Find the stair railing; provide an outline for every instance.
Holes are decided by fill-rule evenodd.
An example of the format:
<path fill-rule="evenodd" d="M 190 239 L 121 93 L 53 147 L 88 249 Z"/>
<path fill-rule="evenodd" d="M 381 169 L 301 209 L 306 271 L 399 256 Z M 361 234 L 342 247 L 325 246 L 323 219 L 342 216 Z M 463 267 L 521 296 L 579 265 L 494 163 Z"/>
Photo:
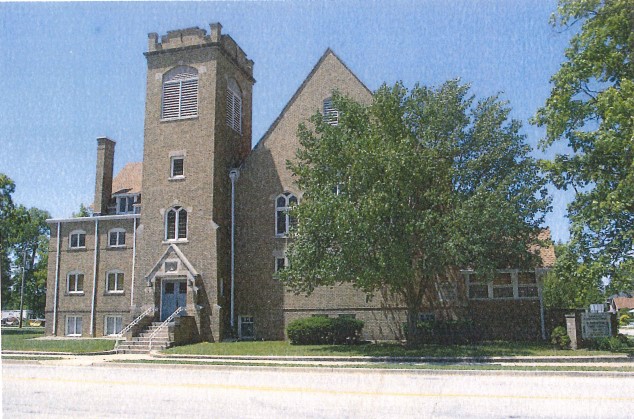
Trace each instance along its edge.
<path fill-rule="evenodd" d="M 136 325 L 145 317 L 154 312 L 157 310 L 155 307 L 149 307 L 135 319 L 118 333 L 117 336 L 122 337 L 126 333 L 129 331 Z"/>
<path fill-rule="evenodd" d="M 177 309 L 151 333 L 149 337 L 149 348 L 151 351 L 152 347 L 152 342 L 154 338 L 163 327 L 167 326 L 167 324 L 173 320 L 180 312 L 184 310 L 184 307 L 180 306 Z"/>

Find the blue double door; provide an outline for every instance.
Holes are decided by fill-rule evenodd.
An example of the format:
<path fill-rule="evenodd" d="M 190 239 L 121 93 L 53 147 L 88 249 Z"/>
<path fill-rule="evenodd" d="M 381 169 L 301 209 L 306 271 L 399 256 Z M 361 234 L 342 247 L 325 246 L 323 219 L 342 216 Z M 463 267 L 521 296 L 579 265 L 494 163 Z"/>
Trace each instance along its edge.
<path fill-rule="evenodd" d="M 179 307 L 186 307 L 187 295 L 187 283 L 185 279 L 181 280 L 176 280 L 162 281 L 161 310 L 160 320 L 163 321 L 169 317 Z"/>

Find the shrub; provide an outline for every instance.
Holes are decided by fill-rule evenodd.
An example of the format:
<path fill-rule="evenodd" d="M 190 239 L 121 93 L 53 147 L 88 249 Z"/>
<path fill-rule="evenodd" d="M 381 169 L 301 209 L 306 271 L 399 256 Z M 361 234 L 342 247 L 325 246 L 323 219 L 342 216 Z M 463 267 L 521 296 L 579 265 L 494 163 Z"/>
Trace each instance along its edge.
<path fill-rule="evenodd" d="M 619 317 L 619 326 L 626 326 L 630 323 L 631 319 L 631 318 L 628 314 L 624 314 Z"/>
<path fill-rule="evenodd" d="M 628 346 L 629 343 L 627 337 L 623 336 L 616 336 L 612 337 L 607 337 L 590 340 L 588 342 L 588 347 L 592 349 L 601 350 L 606 351 L 617 352 L 621 351 Z"/>
<path fill-rule="evenodd" d="M 551 334 L 551 343 L 556 347 L 560 349 L 568 349 L 571 342 L 570 338 L 567 334 L 566 328 L 562 326 L 557 326 L 559 327 L 554 328 Z"/>
<path fill-rule="evenodd" d="M 364 325 L 362 321 L 350 318 L 311 317 L 294 320 L 287 327 L 287 335 L 291 343 L 303 345 L 312 344 L 348 344 L 357 343 L 360 338 L 362 329 Z"/>

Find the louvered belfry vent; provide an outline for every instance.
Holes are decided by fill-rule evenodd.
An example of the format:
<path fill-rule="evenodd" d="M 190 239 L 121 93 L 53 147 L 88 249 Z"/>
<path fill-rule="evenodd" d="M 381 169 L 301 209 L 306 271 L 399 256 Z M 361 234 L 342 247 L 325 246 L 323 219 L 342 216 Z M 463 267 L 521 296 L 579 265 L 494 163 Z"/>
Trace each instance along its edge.
<path fill-rule="evenodd" d="M 234 79 L 230 79 L 228 83 L 226 94 L 226 124 L 238 133 L 241 133 L 242 123 L 242 98 L 240 89 Z"/>
<path fill-rule="evenodd" d="M 198 73 L 195 68 L 183 66 L 180 66 L 173 69 L 165 75 L 163 81 L 162 110 L 161 119 L 173 119 L 194 117 L 198 115 Z"/>

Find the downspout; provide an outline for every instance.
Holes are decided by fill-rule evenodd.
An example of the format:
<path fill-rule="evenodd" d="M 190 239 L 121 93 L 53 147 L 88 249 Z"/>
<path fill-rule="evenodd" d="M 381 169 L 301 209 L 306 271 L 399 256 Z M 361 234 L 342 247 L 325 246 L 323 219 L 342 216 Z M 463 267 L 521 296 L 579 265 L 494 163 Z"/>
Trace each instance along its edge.
<path fill-rule="evenodd" d="M 133 220 L 133 256 L 132 263 L 131 286 L 131 290 L 130 294 L 131 294 L 130 300 L 131 308 L 131 312 L 132 312 L 134 293 L 135 268 L 136 252 L 136 232 L 137 224 L 137 220 L 136 216 Z"/>
<path fill-rule="evenodd" d="M 57 336 L 57 306 L 59 291 L 59 274 L 60 258 L 61 254 L 60 250 L 61 242 L 61 222 L 57 222 L 57 246 L 56 250 L 57 252 L 56 256 L 55 275 L 55 289 L 53 307 L 53 335 Z"/>
<path fill-rule="evenodd" d="M 235 314 L 234 312 L 235 308 L 234 303 L 235 305 L 235 184 L 239 176 L 239 169 L 232 169 L 229 174 L 231 181 L 231 259 L 231 274 L 230 297 L 230 325 L 233 332 L 235 323 Z"/>
<path fill-rule="evenodd" d="M 95 243 L 94 258 L 93 281 L 93 288 L 91 308 L 90 334 L 91 337 L 95 337 L 94 334 L 94 328 L 95 306 L 96 296 L 97 274 L 97 268 L 98 248 L 99 244 L 98 229 L 99 220 L 95 218 Z"/>
<path fill-rule="evenodd" d="M 544 310 L 543 297 L 541 278 L 541 274 L 537 282 L 540 307 L 540 320 L 541 328 L 542 340 L 546 340 L 545 316 Z"/>

